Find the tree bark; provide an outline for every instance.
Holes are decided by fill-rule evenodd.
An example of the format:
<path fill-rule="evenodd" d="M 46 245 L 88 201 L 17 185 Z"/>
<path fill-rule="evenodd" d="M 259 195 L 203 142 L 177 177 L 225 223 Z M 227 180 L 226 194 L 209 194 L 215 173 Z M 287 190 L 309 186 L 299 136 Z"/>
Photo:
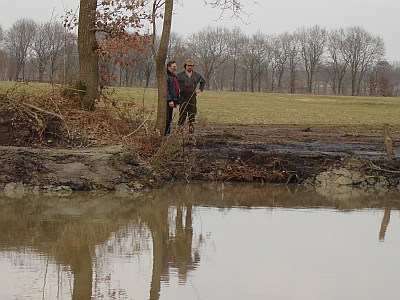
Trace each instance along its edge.
<path fill-rule="evenodd" d="M 80 0 L 79 22 L 78 27 L 78 43 L 79 65 L 79 75 L 80 81 L 86 86 L 86 92 L 83 97 L 82 105 L 84 109 L 93 110 L 97 99 L 99 99 L 99 92 L 98 88 L 99 84 L 98 55 L 96 51 L 98 47 L 95 35 L 95 17 L 97 5 L 97 0 Z"/>
<path fill-rule="evenodd" d="M 158 104 L 157 115 L 156 128 L 162 136 L 165 132 L 166 121 L 167 107 L 167 101 L 166 68 L 165 63 L 167 56 L 170 35 L 171 29 L 172 20 L 173 4 L 173 0 L 165 0 L 164 15 L 163 28 L 159 47 L 157 51 L 156 58 L 156 71 L 158 94 Z"/>

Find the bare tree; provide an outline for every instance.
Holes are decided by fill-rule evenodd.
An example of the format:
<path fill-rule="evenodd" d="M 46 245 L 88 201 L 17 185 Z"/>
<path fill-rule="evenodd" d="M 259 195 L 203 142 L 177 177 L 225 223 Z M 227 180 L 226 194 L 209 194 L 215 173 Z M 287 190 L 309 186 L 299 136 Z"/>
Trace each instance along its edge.
<path fill-rule="evenodd" d="M 396 97 L 400 95 L 400 62 L 398 61 L 393 63 L 393 85 L 394 83 L 393 92 L 393 96 L 397 96 Z"/>
<path fill-rule="evenodd" d="M 358 26 L 346 28 L 346 37 L 344 49 L 345 56 L 349 63 L 351 75 L 351 87 L 352 95 L 360 95 L 361 83 L 368 68 L 378 61 L 382 59 L 385 51 L 384 41 L 379 37 L 373 36 L 362 28 Z"/>
<path fill-rule="evenodd" d="M 79 68 L 78 45 L 77 38 L 76 34 L 66 32 L 64 36 L 63 54 L 62 65 L 63 63 L 61 75 L 59 73 L 60 78 L 60 82 L 64 83 L 72 83 L 78 80 L 79 72 Z"/>
<path fill-rule="evenodd" d="M 378 96 L 376 95 L 387 97 L 392 96 L 394 91 L 395 86 L 394 73 L 395 75 L 393 66 L 386 61 L 387 60 L 382 60 L 373 65 L 369 72 L 369 90 L 370 88 L 369 94 L 371 95 Z"/>
<path fill-rule="evenodd" d="M 326 41 L 326 30 L 317 25 L 309 28 L 303 28 L 298 32 L 300 44 L 300 52 L 302 56 L 307 77 L 307 92 L 310 93 L 312 92 L 313 81 L 317 66 L 320 61 L 322 56 L 324 52 Z"/>
<path fill-rule="evenodd" d="M 175 60 L 177 64 L 178 67 L 184 65 L 184 63 L 185 59 L 189 56 L 187 47 L 185 39 L 179 34 L 175 32 L 171 32 L 168 51 L 167 60 Z"/>
<path fill-rule="evenodd" d="M 295 93 L 295 86 L 297 70 L 301 59 L 299 55 L 299 49 L 298 36 L 295 34 L 291 34 L 290 36 L 288 48 L 288 64 L 290 76 L 289 77 L 289 89 L 290 93 Z"/>
<path fill-rule="evenodd" d="M 15 22 L 7 32 L 5 38 L 6 46 L 14 62 L 14 66 L 13 79 L 17 82 L 22 71 L 22 79 L 25 80 L 25 66 L 27 58 L 35 36 L 36 35 L 37 25 L 33 20 L 29 19 L 20 19 Z"/>
<path fill-rule="evenodd" d="M 50 54 L 51 42 L 47 34 L 48 30 L 48 27 L 46 23 L 38 26 L 38 30 L 33 41 L 32 48 L 32 55 L 34 59 L 35 57 L 34 63 L 38 70 L 38 81 L 43 83 L 44 74 L 48 63 L 50 59 Z"/>
<path fill-rule="evenodd" d="M 191 52 L 193 56 L 200 66 L 204 73 L 204 75 L 207 80 L 206 87 L 209 88 L 212 74 L 217 69 L 229 59 L 228 44 L 229 46 L 229 39 L 228 29 L 221 27 L 214 27 L 208 26 L 195 34 L 194 34 L 189 37 L 189 42 L 192 47 L 189 51 Z"/>
<path fill-rule="evenodd" d="M 50 59 L 48 68 L 49 72 L 49 80 L 53 83 L 55 79 L 54 76 L 56 71 L 62 67 L 62 56 L 65 45 L 65 41 L 67 38 L 67 33 L 61 24 L 56 22 L 51 22 L 48 26 L 49 33 L 48 34 L 50 38 L 51 43 L 50 54 Z"/>
<path fill-rule="evenodd" d="M 276 37 L 273 42 L 274 46 L 274 58 L 276 66 L 275 76 L 276 76 L 278 84 L 278 91 L 282 91 L 282 79 L 284 74 L 285 68 L 286 63 L 289 57 L 289 54 L 291 37 L 287 32 Z"/>
<path fill-rule="evenodd" d="M 232 91 L 236 91 L 236 79 L 239 65 L 241 52 L 244 47 L 244 45 L 246 37 L 245 35 L 239 27 L 235 27 L 229 32 L 230 36 L 228 46 L 228 51 L 231 58 L 232 64 Z"/>
<path fill-rule="evenodd" d="M 256 61 L 257 59 L 255 45 L 251 41 L 251 37 L 245 36 L 244 43 L 240 58 L 240 63 L 239 65 L 242 71 L 243 82 L 242 83 L 242 90 L 247 91 L 250 84 L 250 91 L 254 93 L 255 79 Z"/>
<path fill-rule="evenodd" d="M 271 36 L 259 32 L 253 36 L 253 41 L 255 45 L 257 59 L 256 62 L 256 69 L 257 89 L 260 93 L 262 89 L 262 78 L 264 69 L 266 73 L 266 77 L 268 77 L 268 69 L 271 63 L 273 55 L 272 47 Z M 266 85 L 266 90 L 268 88 Z"/>
<path fill-rule="evenodd" d="M 346 33 L 342 28 L 337 30 L 333 30 L 328 34 L 327 41 L 327 50 L 331 60 L 330 63 L 333 73 L 332 87 L 335 94 L 343 94 L 343 82 L 345 75 L 348 70 L 349 62 L 349 57 L 346 55 L 345 50 Z"/>
<path fill-rule="evenodd" d="M 126 54 L 122 56 L 120 60 L 118 61 L 119 69 L 119 86 L 133 86 L 137 84 L 136 80 L 138 77 L 137 73 L 138 71 L 138 67 L 140 64 L 138 59 L 141 53 L 141 52 L 136 49 L 130 49 Z M 152 53 L 150 50 L 150 54 L 152 55 Z"/>
<path fill-rule="evenodd" d="M 258 91 L 261 92 L 261 82 L 262 74 L 266 66 L 270 46 L 268 45 L 266 36 L 260 32 L 258 32 L 245 40 L 245 43 L 241 58 L 241 66 L 242 70 L 246 69 L 249 76 L 250 91 L 254 93 L 256 82 L 258 83 Z"/>
<path fill-rule="evenodd" d="M 42 24 L 38 27 L 38 31 L 34 39 L 32 47 L 33 55 L 36 59 L 36 66 L 38 70 L 38 79 L 41 83 L 44 78 L 44 74 L 47 69 L 50 82 L 53 82 L 53 75 L 57 65 L 57 61 L 60 61 L 61 56 L 64 45 L 65 37 L 64 38 L 65 32 L 63 26 L 59 23 L 52 21 Z"/>
<path fill-rule="evenodd" d="M 151 50 L 150 49 L 150 45 L 147 45 L 147 50 L 138 52 L 137 55 L 138 66 L 137 67 L 139 70 L 144 76 L 145 83 L 145 87 L 149 87 L 151 79 L 155 69 L 155 59 L 153 54 Z"/>

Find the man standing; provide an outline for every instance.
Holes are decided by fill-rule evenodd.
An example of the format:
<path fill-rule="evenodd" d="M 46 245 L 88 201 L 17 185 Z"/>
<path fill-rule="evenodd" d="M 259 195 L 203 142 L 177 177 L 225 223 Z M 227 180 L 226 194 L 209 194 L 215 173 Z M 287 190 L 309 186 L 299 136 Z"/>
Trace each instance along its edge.
<path fill-rule="evenodd" d="M 184 66 L 184 71 L 177 74 L 179 84 L 180 94 L 180 104 L 179 119 L 178 123 L 180 126 L 183 125 L 188 116 L 189 122 L 189 133 L 192 134 L 194 133 L 194 126 L 195 116 L 197 112 L 196 103 L 197 105 L 197 99 L 196 97 L 198 93 L 203 91 L 205 86 L 205 80 L 203 76 L 193 70 L 194 64 L 192 59 L 186 59 Z"/>
<path fill-rule="evenodd" d="M 167 113 L 166 120 L 165 135 L 170 134 L 171 125 L 173 114 L 173 109 L 179 105 L 179 99 L 178 101 L 179 93 L 179 85 L 176 74 L 177 67 L 175 61 L 170 61 L 168 62 L 167 63 Z"/>

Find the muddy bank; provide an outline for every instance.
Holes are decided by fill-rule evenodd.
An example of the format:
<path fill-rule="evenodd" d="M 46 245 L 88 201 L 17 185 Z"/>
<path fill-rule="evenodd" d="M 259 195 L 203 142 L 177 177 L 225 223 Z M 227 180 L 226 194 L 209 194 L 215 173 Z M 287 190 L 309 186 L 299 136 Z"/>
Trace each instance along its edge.
<path fill-rule="evenodd" d="M 142 183 L 148 182 L 151 175 L 149 169 L 142 165 L 137 157 L 133 154 L 124 150 L 122 146 L 110 146 L 112 147 L 77 149 L 39 149 L 23 147 L 0 147 L 0 162 L 2 170 L 0 176 L 0 187 L 11 189 L 21 189 L 21 184 L 30 187 L 47 190 L 72 190 L 83 191 L 99 189 L 110 190 L 115 190 L 118 185 L 125 184 L 127 187 L 138 188 L 142 187 Z"/>
<path fill-rule="evenodd" d="M 31 188 L 38 190 L 118 190 L 131 191 L 172 181 L 181 182 L 204 181 L 234 181 L 309 184 L 319 187 L 350 186 L 398 187 L 400 180 L 400 153 L 397 146 L 400 140 L 399 136 L 392 136 L 395 147 L 394 155 L 388 157 L 385 153 L 380 132 L 375 134 L 374 129 L 367 133 L 351 133 L 342 128 L 316 127 L 307 127 L 284 125 L 211 125 L 197 128 L 193 139 L 186 134 L 171 137 L 172 143 L 166 145 L 166 150 L 174 153 L 171 159 L 164 159 L 159 163 L 152 165 L 120 145 L 96 148 L 72 149 L 38 149 L 26 147 L 0 147 L 0 187 L 9 191 Z"/>

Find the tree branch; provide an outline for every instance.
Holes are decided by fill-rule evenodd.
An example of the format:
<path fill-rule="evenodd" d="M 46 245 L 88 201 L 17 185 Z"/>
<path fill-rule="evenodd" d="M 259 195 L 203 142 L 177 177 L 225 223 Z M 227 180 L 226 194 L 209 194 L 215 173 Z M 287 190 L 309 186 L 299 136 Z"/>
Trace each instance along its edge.
<path fill-rule="evenodd" d="M 219 18 L 220 20 L 225 12 L 230 10 L 232 13 L 231 18 L 236 18 L 242 20 L 241 15 L 250 15 L 244 11 L 244 4 L 239 0 L 217 0 L 211 1 L 203 0 L 205 5 L 209 5 L 213 8 L 217 8 L 221 9 L 221 13 Z M 253 4 L 258 4 L 256 1 L 252 0 Z"/>

